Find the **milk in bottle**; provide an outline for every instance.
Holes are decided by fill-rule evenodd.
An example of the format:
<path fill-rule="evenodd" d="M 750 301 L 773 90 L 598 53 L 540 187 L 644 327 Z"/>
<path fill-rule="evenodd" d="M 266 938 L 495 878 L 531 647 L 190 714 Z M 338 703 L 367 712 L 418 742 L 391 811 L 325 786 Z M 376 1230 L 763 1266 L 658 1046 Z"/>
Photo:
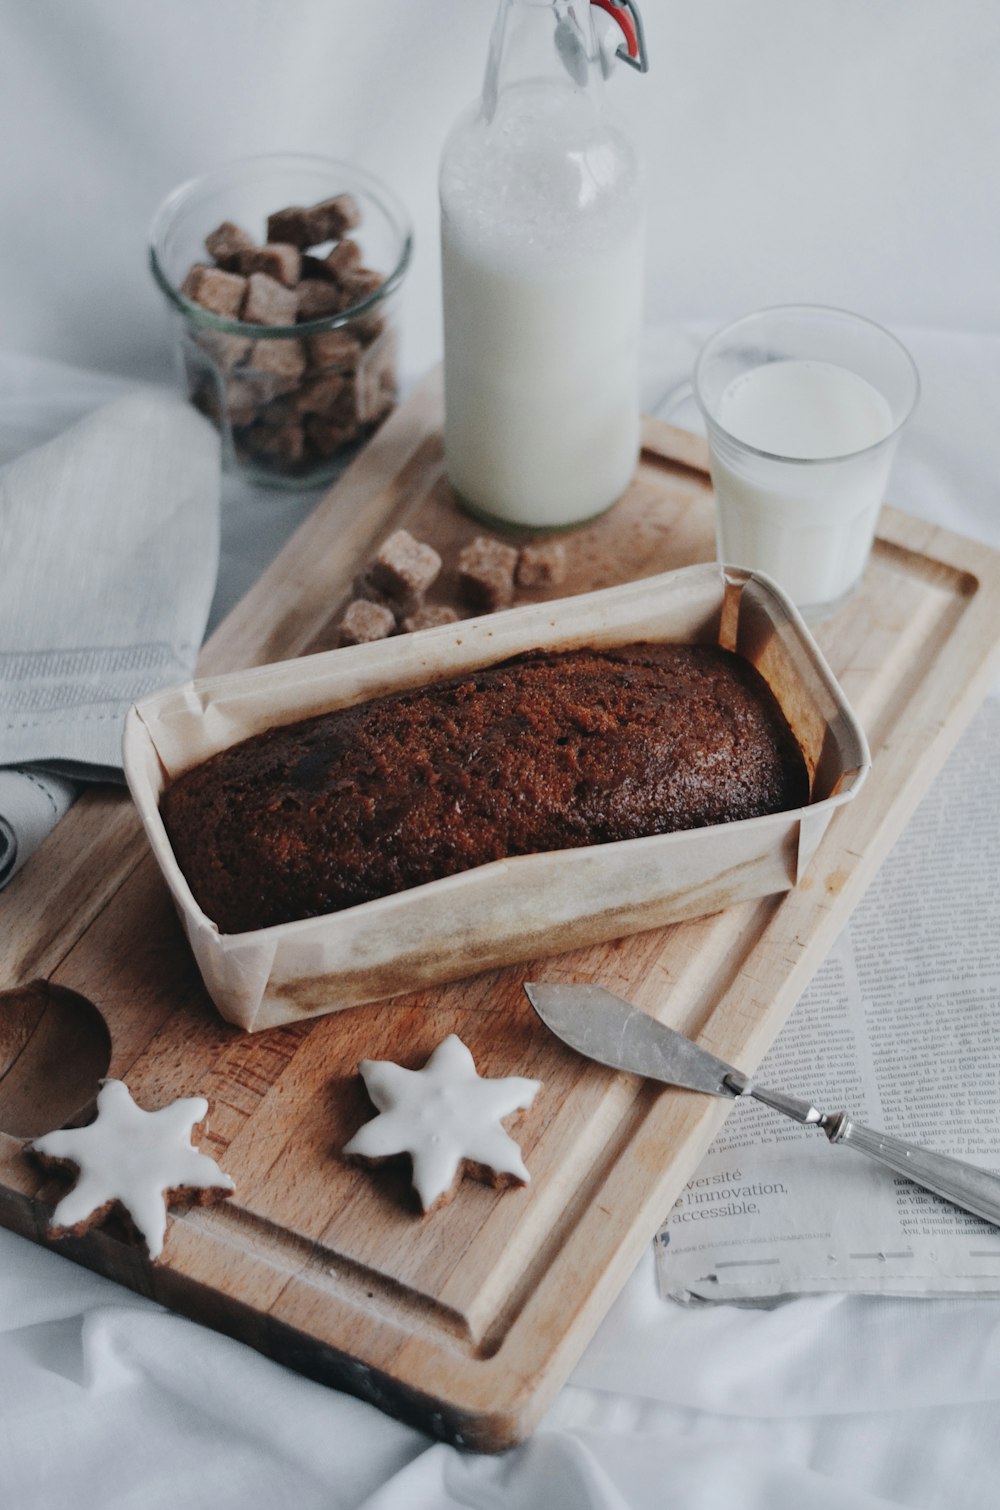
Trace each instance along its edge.
<path fill-rule="evenodd" d="M 444 149 L 440 178 L 445 353 L 445 446 L 448 477 L 468 509 L 493 521 L 543 530 L 569 526 L 604 511 L 625 490 L 635 465 L 639 441 L 638 351 L 643 257 L 642 177 L 638 154 L 623 127 L 611 118 L 602 99 L 604 67 L 587 7 L 560 0 L 501 0 L 481 100 L 458 121 Z"/>

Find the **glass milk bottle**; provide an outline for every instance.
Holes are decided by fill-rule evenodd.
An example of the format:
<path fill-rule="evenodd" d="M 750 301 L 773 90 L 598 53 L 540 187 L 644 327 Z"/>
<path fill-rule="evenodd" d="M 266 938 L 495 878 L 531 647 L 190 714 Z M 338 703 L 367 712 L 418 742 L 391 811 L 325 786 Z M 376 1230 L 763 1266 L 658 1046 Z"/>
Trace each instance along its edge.
<path fill-rule="evenodd" d="M 481 100 L 459 119 L 445 144 L 440 170 L 445 367 L 445 449 L 448 478 L 468 510 L 490 522 L 544 531 L 568 527 L 602 513 L 623 493 L 635 468 L 639 445 L 638 357 L 643 263 L 643 187 L 639 152 L 603 100 L 610 60 L 597 41 L 590 4 L 572 0 L 499 0 Z M 626 37 L 617 54 L 645 72 L 645 49 L 637 11 L 630 1 L 595 0 L 617 21 Z"/>

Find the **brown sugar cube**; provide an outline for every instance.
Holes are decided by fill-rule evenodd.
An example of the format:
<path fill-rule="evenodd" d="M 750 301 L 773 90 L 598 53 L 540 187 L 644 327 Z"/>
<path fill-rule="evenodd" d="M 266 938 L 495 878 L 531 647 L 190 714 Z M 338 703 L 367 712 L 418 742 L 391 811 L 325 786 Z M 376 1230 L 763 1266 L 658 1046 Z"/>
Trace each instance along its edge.
<path fill-rule="evenodd" d="M 246 365 L 255 372 L 263 373 L 274 379 L 270 386 L 271 393 L 290 392 L 296 388 L 305 370 L 307 357 L 301 341 L 289 339 L 268 340 L 253 342 Z"/>
<path fill-rule="evenodd" d="M 331 282 L 318 279 L 312 279 L 300 283 L 298 290 L 298 313 L 297 317 L 300 322 L 326 318 L 339 312 L 344 305 L 345 299 L 338 285 Z"/>
<path fill-rule="evenodd" d="M 245 359 L 253 343 L 247 338 L 216 331 L 201 331 L 196 338 L 199 345 L 223 372 L 229 372 Z"/>
<path fill-rule="evenodd" d="M 266 438 L 262 447 L 262 455 L 282 466 L 297 464 L 302 461 L 305 450 L 305 437 L 301 425 L 286 423 L 275 430 Z"/>
<path fill-rule="evenodd" d="M 191 394 L 191 400 L 195 407 L 219 429 L 228 426 L 234 434 L 255 421 L 260 411 L 252 395 L 246 398 L 235 391 L 226 393 L 221 398 L 216 384 L 212 383 L 197 388 Z"/>
<path fill-rule="evenodd" d="M 361 343 L 350 333 L 342 329 L 332 329 L 307 338 L 307 347 L 311 364 L 315 368 L 337 368 L 341 370 L 350 371 L 357 367 L 361 354 Z"/>
<path fill-rule="evenodd" d="M 380 305 L 376 305 L 368 312 L 352 319 L 351 326 L 352 330 L 361 342 L 366 346 L 371 344 L 386 331 L 386 322 Z"/>
<path fill-rule="evenodd" d="M 388 595 L 373 584 L 367 571 L 357 573 L 351 586 L 355 598 L 359 598 L 385 606 L 395 613 L 415 611 L 420 605 L 419 600 L 415 598 L 402 604 L 393 602 Z"/>
<path fill-rule="evenodd" d="M 264 272 L 254 272 L 246 279 L 246 293 L 242 304 L 241 318 L 246 322 L 272 326 L 292 324 L 297 320 L 298 296 L 296 290 L 290 289 Z"/>
<path fill-rule="evenodd" d="M 365 371 L 359 375 L 357 399 L 358 417 L 363 424 L 375 424 L 385 418 L 395 403 L 396 393 L 394 378 L 377 371 Z"/>
<path fill-rule="evenodd" d="M 323 261 L 323 265 L 330 277 L 339 282 L 348 278 L 361 267 L 361 249 L 357 242 L 350 239 L 344 239 L 336 244 Z"/>
<path fill-rule="evenodd" d="M 514 577 L 518 556 L 517 549 L 494 539 L 478 537 L 460 552 L 458 559 L 459 586 L 465 598 L 474 606 L 491 611 L 510 605 L 514 594 Z"/>
<path fill-rule="evenodd" d="M 267 221 L 267 242 L 289 244 L 301 249 L 305 249 L 314 243 L 312 239 L 312 223 L 309 209 L 299 206 L 291 206 L 271 214 Z"/>
<path fill-rule="evenodd" d="M 185 375 L 190 399 L 198 409 L 216 423 L 220 421 L 223 402 L 219 373 L 208 365 L 199 351 L 186 347 L 182 354 Z"/>
<path fill-rule="evenodd" d="M 181 294 L 192 302 L 213 313 L 225 318 L 238 318 L 247 292 L 247 280 L 238 274 L 196 263 L 190 270 L 181 286 Z"/>
<path fill-rule="evenodd" d="M 232 426 L 238 427 L 252 423 L 257 416 L 260 405 L 260 395 L 257 385 L 238 375 L 229 377 L 225 386 L 224 404 L 226 416 Z"/>
<path fill-rule="evenodd" d="M 389 597 L 398 600 L 426 592 L 441 571 L 442 561 L 440 555 L 430 546 L 416 540 L 406 529 L 398 529 L 385 540 L 371 563 L 368 574 L 373 585 L 386 593 Z"/>
<path fill-rule="evenodd" d="M 301 414 L 335 415 L 341 419 L 354 418 L 355 405 L 348 381 L 342 374 L 330 373 L 313 378 L 302 384 L 293 401 L 296 409 Z"/>
<path fill-rule="evenodd" d="M 276 242 L 243 250 L 239 255 L 237 264 L 240 272 L 246 276 L 254 272 L 261 272 L 290 288 L 294 287 L 300 280 L 302 255 L 297 247 L 288 243 Z"/>
<path fill-rule="evenodd" d="M 564 582 L 566 575 L 566 560 L 565 547 L 562 541 L 552 540 L 533 543 L 521 548 L 516 571 L 516 583 L 523 588 L 541 588 L 558 586 Z"/>
<path fill-rule="evenodd" d="M 301 257 L 301 269 L 300 276 L 302 280 L 315 280 L 332 281 L 325 260 L 310 253 L 303 253 Z"/>
<path fill-rule="evenodd" d="M 395 332 L 389 327 L 382 334 L 379 340 L 369 345 L 366 356 L 366 365 L 372 370 L 376 370 L 383 374 L 390 373 L 394 374 L 397 354 L 397 344 Z"/>
<path fill-rule="evenodd" d="M 370 348 L 365 360 L 358 373 L 358 406 L 359 418 L 365 423 L 375 423 L 384 417 L 394 405 L 397 395 L 397 388 L 395 364 L 395 342 L 391 331 L 387 331 L 377 343 Z"/>
<path fill-rule="evenodd" d="M 280 467 L 293 466 L 302 461 L 305 450 L 305 437 L 301 425 L 294 422 L 287 421 L 274 427 L 264 422 L 252 425 L 245 433 L 243 439 L 248 450 L 261 459 Z"/>
<path fill-rule="evenodd" d="M 322 457 L 331 457 L 358 437 L 358 427 L 355 417 L 346 418 L 332 417 L 325 415 L 308 415 L 304 422 L 305 433 L 314 450 Z"/>
<path fill-rule="evenodd" d="M 191 401 L 196 408 L 214 423 L 218 423 L 220 416 L 220 406 L 217 391 L 213 383 L 200 382 L 192 378 L 189 373 L 189 393 Z"/>
<path fill-rule="evenodd" d="M 356 599 L 348 606 L 341 621 L 339 642 L 342 646 L 369 643 L 391 636 L 396 628 L 395 617 L 389 608 L 363 599 Z"/>
<path fill-rule="evenodd" d="M 413 613 L 403 618 L 400 628 L 408 633 L 458 622 L 458 613 L 447 605 L 431 605 L 422 605 Z"/>
<path fill-rule="evenodd" d="M 349 427 L 355 431 L 358 427 L 357 403 L 353 380 L 349 377 L 331 373 L 303 384 L 300 393 L 294 401 L 299 412 L 338 426 Z"/>
<path fill-rule="evenodd" d="M 365 267 L 359 267 L 339 280 L 339 284 L 348 307 L 361 303 L 374 295 L 386 283 L 383 275 Z"/>
<path fill-rule="evenodd" d="M 384 303 L 378 302 L 364 313 L 353 318 L 351 324 L 351 329 L 365 346 L 373 346 L 377 340 L 391 337 L 392 332 L 386 323 L 386 312 Z M 380 275 L 376 274 L 372 276 L 379 278 L 379 287 L 384 281 Z M 348 291 L 345 286 L 344 297 L 348 297 Z M 365 293 L 362 297 L 367 298 L 369 294 Z"/>
<path fill-rule="evenodd" d="M 361 214 L 355 198 L 350 193 L 342 193 L 312 206 L 308 212 L 310 223 L 312 239 L 308 244 L 313 245 L 332 240 L 339 240 L 360 224 Z"/>
<path fill-rule="evenodd" d="M 224 269 L 236 270 L 240 254 L 253 248 L 255 244 L 252 236 L 233 222 L 225 221 L 205 238 L 205 248 L 218 266 Z"/>
<path fill-rule="evenodd" d="M 295 392 L 282 393 L 268 399 L 264 397 L 254 418 L 271 429 L 276 429 L 287 423 L 301 425 L 302 419 L 294 404 Z M 267 380 L 263 379 L 261 385 L 265 386 Z"/>
<path fill-rule="evenodd" d="M 423 596 L 418 593 L 410 593 L 403 596 L 392 596 L 373 583 L 369 565 L 367 569 L 358 573 L 353 581 L 353 595 L 357 598 L 362 598 L 389 608 L 399 620 L 403 615 L 412 615 L 424 606 Z"/>

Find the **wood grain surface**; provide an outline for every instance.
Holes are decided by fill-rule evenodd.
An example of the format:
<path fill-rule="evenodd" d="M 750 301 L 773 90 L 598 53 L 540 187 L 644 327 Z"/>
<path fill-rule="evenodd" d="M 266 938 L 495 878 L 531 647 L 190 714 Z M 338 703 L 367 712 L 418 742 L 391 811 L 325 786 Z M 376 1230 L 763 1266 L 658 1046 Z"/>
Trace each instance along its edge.
<path fill-rule="evenodd" d="M 22 1139 L 85 1114 L 103 1073 L 125 1078 L 138 1104 L 154 1109 L 178 1095 L 205 1094 L 212 1109 L 200 1143 L 237 1182 L 231 1202 L 174 1214 L 162 1259 L 154 1265 L 115 1223 L 59 1245 L 65 1254 L 329 1384 L 348 1389 L 448 1440 L 478 1450 L 500 1450 L 527 1435 L 567 1375 L 722 1121 L 727 1104 L 591 1066 L 554 1041 L 535 1018 L 520 988 L 526 979 L 599 981 L 749 1071 L 756 1065 L 995 676 L 1000 635 L 1000 554 L 887 508 L 860 593 L 816 635 L 869 736 L 874 770 L 859 797 L 836 815 L 802 883 L 792 892 L 658 931 L 251 1037 L 224 1023 L 211 1008 L 127 796 L 105 789 L 82 798 L 0 899 L 0 1222 L 40 1242 L 64 1183 L 26 1157 Z M 331 646 L 353 576 L 391 529 L 402 525 L 440 549 L 447 562 L 438 596 L 448 596 L 456 551 L 483 528 L 458 510 L 443 475 L 438 384 L 431 379 L 393 416 L 206 646 L 199 672 L 227 671 Z M 526 1188 L 503 1193 L 467 1179 L 450 1205 L 420 1216 L 404 1169 L 360 1170 L 339 1158 L 339 1149 L 373 1112 L 356 1070 L 360 1058 L 390 1058 L 414 1068 L 453 1030 L 469 1045 L 481 1074 L 537 1077 L 545 1087 L 514 1128 L 533 1178 Z M 629 492 L 604 518 L 566 536 L 570 594 L 713 558 L 712 498 L 702 440 L 649 420 L 640 464 Z"/>

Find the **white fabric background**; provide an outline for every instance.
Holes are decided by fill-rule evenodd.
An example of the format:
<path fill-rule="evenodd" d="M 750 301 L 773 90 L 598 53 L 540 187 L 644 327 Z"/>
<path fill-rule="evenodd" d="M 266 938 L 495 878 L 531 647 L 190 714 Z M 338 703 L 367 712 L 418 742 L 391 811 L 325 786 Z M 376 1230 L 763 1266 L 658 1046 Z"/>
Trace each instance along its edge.
<path fill-rule="evenodd" d="M 145 1510 L 169 1503 L 210 1510 L 296 1505 L 303 1510 L 435 1510 L 448 1506 L 700 1510 L 982 1506 L 994 1503 L 1000 1471 L 1000 1305 L 986 1301 L 895 1302 L 832 1298 L 793 1302 L 772 1312 L 684 1311 L 656 1299 L 651 1261 L 644 1260 L 531 1443 L 497 1460 L 462 1457 L 348 1398 L 322 1388 L 0 1231 L 0 1504 L 13 1510 Z M 645 393 L 651 408 L 686 377 L 699 340 L 712 325 L 768 301 L 805 299 L 844 304 L 889 324 L 911 345 L 924 379 L 924 398 L 893 475 L 894 502 L 1000 546 L 1000 210 L 1000 13 L 991 0 L 703 0 L 699 6 L 644 0 L 654 72 L 619 78 L 614 93 L 643 131 L 651 173 Z M 367 0 L 0 0 L 0 459 L 50 434 L 132 378 L 163 379 L 168 370 L 159 306 L 144 267 L 144 235 L 157 201 L 179 180 L 236 154 L 287 146 L 357 158 L 392 182 L 416 220 L 418 250 L 406 297 L 405 369 L 412 378 L 440 355 L 434 168 L 446 126 L 478 86 L 493 0 Z M 307 504 L 229 486 L 224 504 L 222 569 L 215 618 L 239 595 Z"/>
<path fill-rule="evenodd" d="M 153 375 L 162 359 L 157 299 L 144 265 L 144 237 L 158 201 L 179 182 L 233 156 L 282 148 L 316 151 L 359 161 L 390 181 L 412 211 L 418 244 L 407 304 L 407 364 L 420 372 L 440 350 L 435 165 L 449 123 L 478 92 L 495 0 L 73 0 L 3 0 L 0 57 L 4 232 L 0 245 L 0 328 L 5 346 L 84 365 Z M 975 331 L 1000 327 L 1000 288 L 997 281 L 1000 10 L 988 0 L 705 0 L 647 0 L 643 11 L 654 68 L 645 79 L 621 68 L 612 92 L 644 140 L 650 177 L 649 322 L 727 318 L 770 302 L 808 300 L 846 305 L 881 321 Z"/>

